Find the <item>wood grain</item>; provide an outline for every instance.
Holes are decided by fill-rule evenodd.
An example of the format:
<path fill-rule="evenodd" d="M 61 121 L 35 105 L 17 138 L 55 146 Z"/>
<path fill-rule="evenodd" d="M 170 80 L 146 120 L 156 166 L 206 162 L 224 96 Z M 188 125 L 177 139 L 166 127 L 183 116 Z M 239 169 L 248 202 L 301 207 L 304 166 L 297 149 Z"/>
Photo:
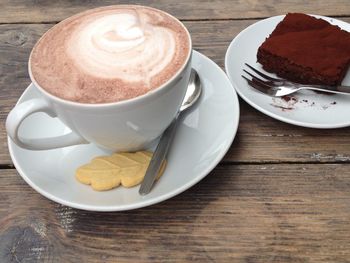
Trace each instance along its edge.
<path fill-rule="evenodd" d="M 134 3 L 141 4 L 158 8 L 168 12 L 184 20 L 195 20 L 202 19 L 206 20 L 213 19 L 239 19 L 267 17 L 282 14 L 289 12 L 300 12 L 335 16 L 350 15 L 350 6 L 348 0 L 336 0 L 332 1 L 322 0 L 315 0 L 311 2 L 306 2 L 303 0 L 285 1 L 269 0 L 262 1 L 252 0 L 195 0 L 189 1 L 183 0 L 179 1 L 165 0 L 161 1 L 153 0 L 135 1 Z M 95 1 L 76 1 L 55 0 L 57 1 L 43 0 L 39 1 L 35 0 L 0 0 L 1 12 L 0 23 L 39 23 L 56 22 L 61 20 L 78 12 L 99 6 L 130 3 L 131 2 L 126 0 L 120 1 L 111 0 Z"/>
<path fill-rule="evenodd" d="M 248 163 L 265 162 L 350 162 L 350 128 L 331 130 L 319 130 L 297 127 L 277 121 L 258 112 L 240 100 L 241 106 L 241 117 L 237 137 L 223 161 L 230 162 Z M 0 85 L 1 89 L 0 98 L 0 165 L 12 164 L 7 149 L 6 135 L 4 123 L 8 113 L 30 82 L 27 71 L 27 61 L 31 49 L 39 37 L 53 25 L 50 24 L 31 24 L 27 25 L 0 25 Z M 213 21 L 209 23 L 205 21 L 189 21 L 185 23 L 192 35 L 195 49 L 203 53 L 212 59 L 222 67 L 227 46 L 234 37 L 243 29 L 257 20 L 245 20 L 243 21 Z M 341 18 L 345 21 L 350 22 L 350 18 Z"/>
<path fill-rule="evenodd" d="M 15 170 L 0 170 L 0 262 L 193 262 L 350 262 L 350 170 L 347 164 L 280 164 L 278 165 L 227 165 L 218 167 L 197 185 L 176 197 L 153 206 L 132 211 L 113 213 L 97 213 L 76 210 L 53 203 L 36 193 L 16 174 Z"/>
<path fill-rule="evenodd" d="M 350 128 L 331 130 L 319 130 L 297 127 L 280 122 L 261 114 L 241 100 L 241 116 L 239 129 L 235 141 L 220 165 L 197 185 L 176 197 L 153 206 L 131 211 L 115 213 L 99 213 L 77 210 L 54 203 L 38 194 L 24 182 L 14 169 L 4 169 L 12 166 L 8 152 L 4 123 L 8 113 L 30 82 L 27 72 L 27 60 L 31 49 L 39 37 L 55 23 L 75 13 L 98 6 L 131 2 L 110 0 L 97 1 L 81 0 L 68 1 L 62 0 L 0 0 L 0 95 L 0 262 L 207 262 L 294 262 L 350 262 Z M 134 2 L 156 7 L 167 11 L 184 20 L 192 35 L 195 48 L 212 59 L 222 67 L 227 46 L 240 31 L 261 18 L 296 11 L 337 17 L 350 23 L 350 9 L 349 0 L 320 1 L 286 0 L 281 1 L 273 0 L 259 1 L 255 0 L 173 1 L 144 0 Z"/>

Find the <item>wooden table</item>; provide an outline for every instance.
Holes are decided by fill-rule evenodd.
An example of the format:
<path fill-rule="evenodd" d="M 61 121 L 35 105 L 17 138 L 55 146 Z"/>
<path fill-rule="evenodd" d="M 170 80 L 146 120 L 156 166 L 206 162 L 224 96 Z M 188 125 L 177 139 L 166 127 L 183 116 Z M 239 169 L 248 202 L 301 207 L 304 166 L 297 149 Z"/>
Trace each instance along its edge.
<path fill-rule="evenodd" d="M 241 100 L 241 111 L 239 131 L 233 144 L 222 162 L 200 183 L 176 197 L 153 206 L 132 211 L 111 213 L 96 213 L 77 210 L 57 204 L 44 198 L 27 185 L 18 174 L 13 165 L 8 152 L 4 122 L 9 111 L 30 82 L 27 71 L 27 62 L 30 50 L 40 36 L 57 22 L 77 12 L 102 5 L 114 4 L 118 1 L 52 1 L 0 0 L 0 190 L 0 262 L 193 262 L 350 262 L 350 128 L 331 130 L 317 130 L 298 127 L 279 122 L 260 113 Z M 137 2 L 165 10 L 180 18 L 189 29 L 193 38 L 194 48 L 211 58 L 223 68 L 224 55 L 229 42 L 243 29 L 263 18 L 294 11 L 332 16 L 350 22 L 350 0 L 299 1 L 255 0 L 207 1 L 161 1 L 149 0 Z"/>

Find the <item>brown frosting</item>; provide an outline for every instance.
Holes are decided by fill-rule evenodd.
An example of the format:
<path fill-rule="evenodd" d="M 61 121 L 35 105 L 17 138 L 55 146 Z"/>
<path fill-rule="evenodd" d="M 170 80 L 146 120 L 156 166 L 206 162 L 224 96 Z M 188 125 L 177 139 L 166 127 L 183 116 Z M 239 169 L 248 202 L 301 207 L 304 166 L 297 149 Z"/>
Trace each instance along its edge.
<path fill-rule="evenodd" d="M 286 15 L 283 21 L 278 24 L 276 28 L 272 33 L 260 47 L 258 53 L 258 61 L 263 64 L 264 68 L 269 71 L 274 72 L 285 78 L 304 83 L 311 83 L 316 82 L 320 84 L 330 84 L 335 85 L 340 83 L 350 63 L 350 33 L 341 29 L 337 26 L 332 25 L 325 20 L 319 19 L 303 14 L 292 13 Z"/>

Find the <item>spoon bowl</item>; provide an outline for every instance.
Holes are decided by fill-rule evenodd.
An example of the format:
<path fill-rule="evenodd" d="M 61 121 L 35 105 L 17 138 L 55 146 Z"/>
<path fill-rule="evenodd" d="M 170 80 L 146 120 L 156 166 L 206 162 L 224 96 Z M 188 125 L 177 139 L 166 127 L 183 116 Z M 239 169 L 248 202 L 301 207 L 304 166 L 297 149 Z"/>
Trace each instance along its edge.
<path fill-rule="evenodd" d="M 192 106 L 199 98 L 201 94 L 202 90 L 202 88 L 199 76 L 195 69 L 191 69 L 191 72 L 187 90 L 181 106 L 180 109 L 181 112 Z"/>

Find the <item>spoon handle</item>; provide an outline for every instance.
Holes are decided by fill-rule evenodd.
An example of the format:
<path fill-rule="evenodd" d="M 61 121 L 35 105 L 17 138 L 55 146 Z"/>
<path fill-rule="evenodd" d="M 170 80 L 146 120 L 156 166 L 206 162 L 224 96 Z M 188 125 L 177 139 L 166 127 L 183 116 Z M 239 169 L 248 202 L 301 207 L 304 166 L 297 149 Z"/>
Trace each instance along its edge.
<path fill-rule="evenodd" d="M 166 156 L 174 136 L 177 125 L 180 112 L 178 112 L 174 119 L 162 135 L 154 153 L 151 160 L 143 181 L 140 186 L 139 193 L 140 195 L 144 195 L 148 194 L 151 190 L 154 182 L 159 172 L 160 167 L 162 163 Z"/>

